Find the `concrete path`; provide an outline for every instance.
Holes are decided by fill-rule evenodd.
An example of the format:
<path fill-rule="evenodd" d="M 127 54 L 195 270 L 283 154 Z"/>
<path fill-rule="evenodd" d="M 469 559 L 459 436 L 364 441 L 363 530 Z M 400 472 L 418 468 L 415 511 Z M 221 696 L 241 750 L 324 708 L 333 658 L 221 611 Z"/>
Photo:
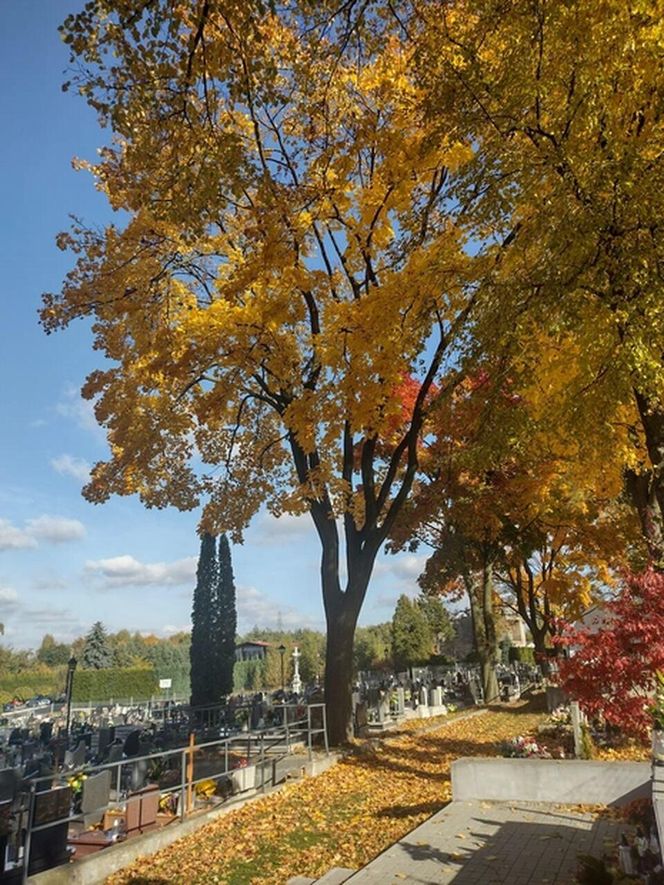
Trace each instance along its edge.
<path fill-rule="evenodd" d="M 578 853 L 600 857 L 618 842 L 626 824 L 610 820 L 595 820 L 590 815 L 569 811 L 563 807 L 519 802 L 497 803 L 455 800 L 347 880 L 348 885 L 400 885 L 405 882 L 427 885 L 446 883 L 461 885 L 570 885 L 574 884 Z"/>

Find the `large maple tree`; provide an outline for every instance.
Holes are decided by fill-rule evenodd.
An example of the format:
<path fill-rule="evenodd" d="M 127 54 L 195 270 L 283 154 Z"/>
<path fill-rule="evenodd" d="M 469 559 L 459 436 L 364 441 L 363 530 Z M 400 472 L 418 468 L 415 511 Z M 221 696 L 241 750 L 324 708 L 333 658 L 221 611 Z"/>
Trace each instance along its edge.
<path fill-rule="evenodd" d="M 549 2 L 545 0 L 489 0 L 451 4 L 414 0 L 409 38 L 416 44 L 424 99 L 433 124 L 453 113 L 472 137 L 476 162 L 468 165 L 462 200 L 476 204 L 474 236 L 489 251 L 498 227 L 510 241 L 502 243 L 501 260 L 484 291 L 484 339 L 491 347 L 500 336 L 507 356 L 535 364 L 538 352 L 515 352 L 512 344 L 524 334 L 547 335 L 552 342 L 574 341 L 575 353 L 568 348 L 564 371 L 568 377 L 559 432 L 600 437 L 618 423 L 630 425 L 630 450 L 613 455 L 623 459 L 628 487 L 656 568 L 664 566 L 664 313 L 663 280 L 664 240 L 661 219 L 664 212 L 664 66 L 660 63 L 664 16 L 661 2 Z"/>
<path fill-rule="evenodd" d="M 134 492 L 149 506 L 191 509 L 204 502 L 202 530 L 231 532 L 236 539 L 262 504 L 274 514 L 310 512 L 321 544 L 321 585 L 327 624 L 326 693 L 332 742 L 343 740 L 350 730 L 353 635 L 376 557 L 411 489 L 432 389 L 444 361 L 456 358 L 475 300 L 477 268 L 485 259 L 471 255 L 452 206 L 456 172 L 472 153 L 451 129 L 446 137 L 426 138 L 409 47 L 391 32 L 394 22 L 350 4 L 344 13 L 302 2 L 270 11 L 259 3 L 104 0 L 67 19 L 62 32 L 78 68 L 73 82 L 113 133 L 92 171 L 98 187 L 129 220 L 99 232 L 79 224 L 59 242 L 79 257 L 60 294 L 46 296 L 42 319 L 49 332 L 79 317 L 92 317 L 96 348 L 109 362 L 89 376 L 84 389 L 109 437 L 110 460 L 96 465 L 84 494 L 93 502 Z M 414 379 L 415 392 L 405 413 L 399 389 L 405 376 Z"/>

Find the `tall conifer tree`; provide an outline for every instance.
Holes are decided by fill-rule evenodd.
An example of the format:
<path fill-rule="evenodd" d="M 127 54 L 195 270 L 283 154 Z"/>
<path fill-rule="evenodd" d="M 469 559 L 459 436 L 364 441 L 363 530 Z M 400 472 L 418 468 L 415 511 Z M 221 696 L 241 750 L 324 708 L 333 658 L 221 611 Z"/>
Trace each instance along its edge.
<path fill-rule="evenodd" d="M 113 653 L 108 643 L 108 637 L 105 628 L 101 622 L 95 622 L 87 636 L 85 642 L 82 655 L 82 661 L 83 667 L 90 669 L 104 669 L 112 667 L 114 662 L 113 657 Z"/>
<path fill-rule="evenodd" d="M 215 692 L 219 700 L 231 694 L 233 689 L 233 671 L 235 659 L 235 645 L 237 621 L 235 589 L 231 558 L 230 546 L 226 535 L 222 534 L 219 540 L 218 577 L 214 602 L 213 628 L 214 642 L 214 668 Z"/>
<path fill-rule="evenodd" d="M 201 539 L 201 546 L 197 570 L 197 581 L 193 600 L 191 646 L 190 650 L 191 670 L 191 705 L 196 706 L 216 703 L 218 693 L 215 691 L 214 666 L 213 661 L 215 644 L 213 626 L 214 598 L 217 584 L 218 570 L 216 558 L 216 541 L 213 535 L 204 532 Z"/>

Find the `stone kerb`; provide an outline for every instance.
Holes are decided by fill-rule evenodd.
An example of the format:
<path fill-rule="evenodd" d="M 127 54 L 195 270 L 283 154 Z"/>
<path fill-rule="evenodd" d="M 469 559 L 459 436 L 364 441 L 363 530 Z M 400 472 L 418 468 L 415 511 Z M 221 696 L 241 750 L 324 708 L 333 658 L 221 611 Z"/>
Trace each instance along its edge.
<path fill-rule="evenodd" d="M 572 804 L 618 805 L 649 796 L 651 788 L 651 766 L 645 762 L 603 762 L 599 761 L 495 758 L 461 758 L 451 763 L 452 796 L 454 800 L 521 801 Z"/>
<path fill-rule="evenodd" d="M 655 763 L 652 767 L 652 800 L 660 842 L 664 837 L 664 765 Z"/>

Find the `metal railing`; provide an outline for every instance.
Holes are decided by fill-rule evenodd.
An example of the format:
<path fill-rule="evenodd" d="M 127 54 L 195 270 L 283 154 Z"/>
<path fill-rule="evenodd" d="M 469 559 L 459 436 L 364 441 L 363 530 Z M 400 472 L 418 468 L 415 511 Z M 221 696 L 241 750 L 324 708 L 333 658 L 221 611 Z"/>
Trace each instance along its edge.
<path fill-rule="evenodd" d="M 134 775 L 148 776 L 147 766 L 158 763 L 168 771 L 179 771 L 179 781 L 169 786 L 156 786 L 160 799 L 167 795 L 177 795 L 177 810 L 174 817 L 182 821 L 194 810 L 194 796 L 197 785 L 207 780 L 219 782 L 224 778 L 232 786 L 235 774 L 254 766 L 254 789 L 264 792 L 269 784 L 276 785 L 276 763 L 291 753 L 294 745 L 305 745 L 312 759 L 314 745 L 319 741 L 329 755 L 325 703 L 306 705 L 284 705 L 277 708 L 283 712 L 283 720 L 280 724 L 197 744 L 192 732 L 188 745 L 141 756 L 126 758 L 116 761 L 83 766 L 71 770 L 29 779 L 30 786 L 23 856 L 23 882 L 27 882 L 30 868 L 30 857 L 34 834 L 54 827 L 72 823 L 93 816 L 101 817 L 107 812 L 126 807 L 129 802 L 138 801 L 145 793 L 131 791 Z M 41 795 L 55 786 L 65 787 L 82 775 L 90 777 L 105 771 L 111 771 L 111 789 L 108 802 L 99 808 L 85 810 L 39 824 L 35 824 L 35 809 Z M 208 764 L 212 756 L 213 768 L 196 778 L 196 754 Z M 247 763 L 242 768 L 232 763 L 239 758 Z M 223 763 L 223 768 L 214 770 L 214 765 Z M 255 779 L 260 770 L 260 784 Z M 45 783 L 47 788 L 38 789 Z M 147 769 L 141 772 L 142 764 Z"/>

